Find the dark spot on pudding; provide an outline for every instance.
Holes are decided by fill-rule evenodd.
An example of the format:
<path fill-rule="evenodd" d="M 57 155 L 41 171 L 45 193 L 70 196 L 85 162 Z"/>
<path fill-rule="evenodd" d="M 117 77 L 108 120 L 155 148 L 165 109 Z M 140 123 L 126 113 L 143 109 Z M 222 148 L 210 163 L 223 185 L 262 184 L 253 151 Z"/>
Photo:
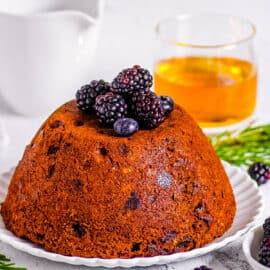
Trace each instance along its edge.
<path fill-rule="evenodd" d="M 172 154 L 175 150 L 175 144 L 176 143 L 172 142 L 168 144 L 167 147 L 167 151 L 171 152 Z"/>
<path fill-rule="evenodd" d="M 77 127 L 85 125 L 84 124 L 84 122 L 80 120 L 76 120 L 74 123 L 74 125 Z"/>
<path fill-rule="evenodd" d="M 71 147 L 72 144 L 70 143 L 65 143 L 64 145 L 64 149 L 67 150 Z"/>
<path fill-rule="evenodd" d="M 84 170 L 88 170 L 91 166 L 92 165 L 92 161 L 90 160 L 86 160 L 84 164 L 83 163 L 83 168 Z"/>
<path fill-rule="evenodd" d="M 205 209 L 202 202 L 199 202 L 197 206 L 195 208 L 195 212 L 199 214 L 202 214 L 200 213 L 204 212 Z"/>
<path fill-rule="evenodd" d="M 201 216 L 200 219 L 208 226 L 206 227 L 210 227 L 212 225 L 213 221 L 213 217 L 209 215 L 205 216 Z"/>
<path fill-rule="evenodd" d="M 54 165 L 50 165 L 48 168 L 48 173 L 47 177 L 50 178 L 51 178 L 54 173 L 55 169 L 55 165 L 53 164 Z"/>
<path fill-rule="evenodd" d="M 157 245 L 155 241 L 150 241 L 152 242 L 148 244 L 146 249 L 152 256 L 157 255 L 164 255 L 169 253 L 166 250 L 159 247 L 157 247 Z"/>
<path fill-rule="evenodd" d="M 158 176 L 157 179 L 158 184 L 162 187 L 165 188 L 169 188 L 171 186 L 172 180 L 172 176 L 168 173 L 164 171 L 161 171 Z"/>
<path fill-rule="evenodd" d="M 38 241 L 39 240 L 43 240 L 45 236 L 44 234 L 37 233 L 36 237 Z"/>
<path fill-rule="evenodd" d="M 183 251 L 189 249 L 193 249 L 195 246 L 195 242 L 191 236 L 186 236 L 182 239 L 184 240 L 177 241 L 179 242 L 176 244 L 177 249 L 175 250 L 179 251 Z"/>
<path fill-rule="evenodd" d="M 161 243 L 165 243 L 173 239 L 177 236 L 177 232 L 174 230 L 167 230 L 164 235 L 164 237 L 159 239 Z"/>
<path fill-rule="evenodd" d="M 129 149 L 127 145 L 125 144 L 120 144 L 118 147 L 118 149 L 120 153 L 121 154 L 125 156 L 129 153 Z"/>
<path fill-rule="evenodd" d="M 130 196 L 126 203 L 125 202 L 125 207 L 126 209 L 135 210 L 139 208 L 140 206 L 140 198 L 135 192 L 131 192 Z"/>
<path fill-rule="evenodd" d="M 74 181 L 74 185 L 75 185 L 77 189 L 82 189 L 83 188 L 83 184 L 82 183 L 79 179 L 75 179 Z"/>
<path fill-rule="evenodd" d="M 172 200 L 175 201 L 175 196 L 173 192 L 172 196 Z"/>
<path fill-rule="evenodd" d="M 132 252 L 139 251 L 140 249 L 140 247 L 141 243 L 133 243 L 131 249 Z"/>
<path fill-rule="evenodd" d="M 57 120 L 55 121 L 52 123 L 51 122 L 50 128 L 54 129 L 65 125 L 64 124 L 62 121 L 58 120 Z"/>
<path fill-rule="evenodd" d="M 54 146 L 50 146 L 47 152 L 47 155 L 51 155 L 56 153 L 59 149 L 59 147 Z"/>
<path fill-rule="evenodd" d="M 85 235 L 86 232 L 84 227 L 81 226 L 79 222 L 76 222 L 72 227 L 74 231 L 77 235 L 79 237 L 83 237 L 81 236 Z"/>
<path fill-rule="evenodd" d="M 25 240 L 29 241 L 29 239 L 26 235 L 22 235 L 21 238 Z"/>
<path fill-rule="evenodd" d="M 108 150 L 104 147 L 103 147 L 99 149 L 101 154 L 101 155 L 106 156 L 108 154 L 109 150 Z"/>
<path fill-rule="evenodd" d="M 152 239 L 151 244 L 156 245 L 157 245 L 156 241 L 154 239 L 153 241 Z"/>

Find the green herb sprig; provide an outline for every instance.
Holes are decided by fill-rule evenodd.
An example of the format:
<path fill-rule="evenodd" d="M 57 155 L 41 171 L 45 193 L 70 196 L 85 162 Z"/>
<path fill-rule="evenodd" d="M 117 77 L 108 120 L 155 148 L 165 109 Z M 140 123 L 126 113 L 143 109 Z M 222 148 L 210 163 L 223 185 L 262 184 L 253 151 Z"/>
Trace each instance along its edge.
<path fill-rule="evenodd" d="M 267 125 L 263 125 L 252 127 L 248 127 L 243 130 L 239 132 L 230 132 L 226 131 L 216 136 L 209 137 L 210 140 L 216 151 L 218 155 L 221 159 L 233 164 L 239 166 L 243 165 L 248 166 L 255 162 L 261 162 L 270 165 L 270 124 L 265 124 Z"/>
<path fill-rule="evenodd" d="M 11 262 L 11 260 L 4 255 L 2 254 L 0 254 L 0 269 L 5 270 L 27 270 L 27 268 L 22 267 L 18 267 L 14 264 L 16 263 Z"/>

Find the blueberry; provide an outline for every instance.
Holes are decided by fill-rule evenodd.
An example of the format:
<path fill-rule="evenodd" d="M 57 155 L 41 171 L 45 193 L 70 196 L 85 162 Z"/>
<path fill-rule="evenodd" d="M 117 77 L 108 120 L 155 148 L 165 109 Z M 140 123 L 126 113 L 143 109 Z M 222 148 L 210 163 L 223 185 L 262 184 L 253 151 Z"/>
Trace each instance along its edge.
<path fill-rule="evenodd" d="M 160 96 L 160 98 L 162 102 L 162 106 L 165 112 L 165 115 L 167 115 L 171 112 L 173 111 L 174 107 L 174 102 L 172 98 L 168 96 Z"/>
<path fill-rule="evenodd" d="M 138 131 L 139 127 L 138 122 L 135 120 L 131 118 L 119 118 L 114 124 L 114 130 L 117 135 L 126 137 L 131 135 L 137 131 Z"/>

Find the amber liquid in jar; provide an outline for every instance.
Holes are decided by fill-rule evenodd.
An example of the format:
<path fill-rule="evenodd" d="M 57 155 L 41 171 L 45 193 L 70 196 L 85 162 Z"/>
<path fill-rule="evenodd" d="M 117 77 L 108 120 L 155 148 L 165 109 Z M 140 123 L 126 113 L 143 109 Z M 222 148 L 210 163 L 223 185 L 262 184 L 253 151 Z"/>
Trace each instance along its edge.
<path fill-rule="evenodd" d="M 155 83 L 155 91 L 159 94 L 172 96 L 175 102 L 185 108 L 202 127 L 216 127 L 233 124 L 242 120 L 248 117 L 253 113 L 256 103 L 256 91 L 257 71 L 254 65 L 249 62 L 235 58 L 223 57 L 185 57 L 181 58 L 173 58 L 162 60 L 156 65 L 154 77 Z"/>

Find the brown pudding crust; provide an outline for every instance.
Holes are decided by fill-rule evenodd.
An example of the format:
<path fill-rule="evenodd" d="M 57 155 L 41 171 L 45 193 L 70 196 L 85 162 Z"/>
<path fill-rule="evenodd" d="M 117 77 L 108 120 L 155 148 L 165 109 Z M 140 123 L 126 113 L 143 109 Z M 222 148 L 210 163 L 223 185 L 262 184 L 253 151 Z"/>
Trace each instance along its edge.
<path fill-rule="evenodd" d="M 49 251 L 71 256 L 110 258 L 130 258 L 138 256 L 152 256 L 186 251 L 203 246 L 223 234 L 231 226 L 236 210 L 236 206 L 231 186 L 218 157 L 200 128 L 181 107 L 177 106 L 168 119 L 155 130 L 141 130 L 132 136 L 122 138 L 114 136 L 111 129 L 100 127 L 94 116 L 84 115 L 78 110 L 74 101 L 70 101 L 62 106 L 48 118 L 26 149 L 22 159 L 19 163 L 13 176 L 6 199 L 2 204 L 1 213 L 7 228 L 19 237 L 27 239 L 42 246 Z"/>

